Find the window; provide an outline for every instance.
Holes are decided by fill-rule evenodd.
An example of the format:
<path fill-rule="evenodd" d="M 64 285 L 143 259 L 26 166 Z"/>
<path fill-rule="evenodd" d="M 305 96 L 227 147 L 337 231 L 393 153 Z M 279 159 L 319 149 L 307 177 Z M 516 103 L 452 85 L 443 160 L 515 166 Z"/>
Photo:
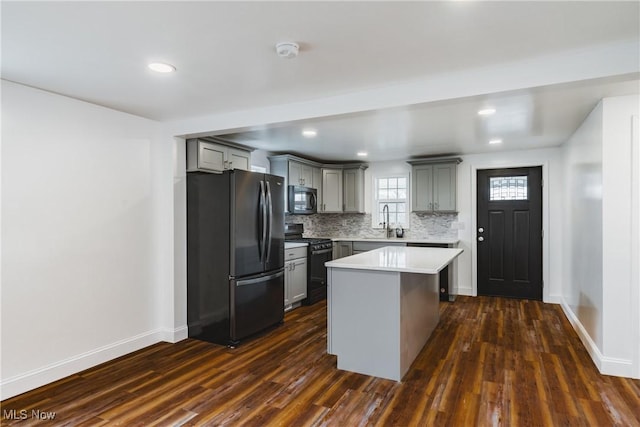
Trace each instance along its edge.
<path fill-rule="evenodd" d="M 374 227 L 382 227 L 381 223 L 385 221 L 387 216 L 384 206 L 388 206 L 388 217 L 390 226 L 397 226 L 408 227 L 409 223 L 408 212 L 408 176 L 391 176 L 389 177 L 380 177 L 375 179 L 375 190 L 374 211 L 375 215 L 373 219 L 374 223 Z"/>
<path fill-rule="evenodd" d="M 509 200 L 527 200 L 528 198 L 527 176 L 513 176 L 509 177 L 490 177 L 490 201 Z"/>

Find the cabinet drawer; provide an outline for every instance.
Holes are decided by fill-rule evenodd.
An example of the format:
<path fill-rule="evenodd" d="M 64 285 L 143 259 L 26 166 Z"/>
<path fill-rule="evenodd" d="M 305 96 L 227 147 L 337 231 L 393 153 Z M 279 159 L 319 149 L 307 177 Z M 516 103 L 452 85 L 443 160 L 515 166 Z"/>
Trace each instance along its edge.
<path fill-rule="evenodd" d="M 371 242 L 353 241 L 353 252 L 355 253 L 356 251 L 361 252 L 369 251 L 387 246 L 406 246 L 405 242 L 390 241 L 388 242 Z"/>
<path fill-rule="evenodd" d="M 304 247 L 300 247 L 288 249 L 285 248 L 285 261 L 288 261 L 299 258 L 306 258 L 307 256 L 307 246 L 302 246 Z"/>

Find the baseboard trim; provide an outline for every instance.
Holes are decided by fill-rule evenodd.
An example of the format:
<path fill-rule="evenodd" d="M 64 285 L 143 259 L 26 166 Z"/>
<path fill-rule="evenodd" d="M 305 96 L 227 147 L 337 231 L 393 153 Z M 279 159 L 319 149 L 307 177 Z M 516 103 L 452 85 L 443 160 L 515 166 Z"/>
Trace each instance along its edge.
<path fill-rule="evenodd" d="M 163 341 L 171 343 L 176 343 L 185 339 L 188 338 L 188 328 L 186 325 L 184 326 L 172 329 L 163 329 L 162 333 Z"/>
<path fill-rule="evenodd" d="M 455 291 L 455 295 L 474 296 L 473 293 L 473 289 L 469 288 L 458 288 L 453 291 Z"/>
<path fill-rule="evenodd" d="M 164 341 L 163 331 L 156 330 L 140 334 L 63 360 L 7 379 L 0 382 L 0 399 L 3 400 L 34 389 L 100 364 L 159 342 Z M 180 335 L 182 327 L 174 331 L 174 336 Z"/>
<path fill-rule="evenodd" d="M 608 375 L 633 378 L 633 364 L 631 360 L 608 357 L 604 356 L 599 349 L 573 311 L 562 297 L 560 304 L 564 313 L 578 335 L 600 373 L 604 375 Z"/>
<path fill-rule="evenodd" d="M 561 296 L 557 295 L 549 295 L 545 301 L 543 301 L 544 303 L 555 304 L 562 304 L 563 300 L 563 299 Z"/>

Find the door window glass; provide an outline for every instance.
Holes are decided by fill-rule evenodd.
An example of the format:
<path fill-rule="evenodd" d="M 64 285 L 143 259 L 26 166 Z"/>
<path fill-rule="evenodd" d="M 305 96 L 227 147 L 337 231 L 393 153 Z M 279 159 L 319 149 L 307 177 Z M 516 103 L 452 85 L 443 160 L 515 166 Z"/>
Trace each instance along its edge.
<path fill-rule="evenodd" d="M 490 201 L 511 200 L 528 200 L 528 195 L 527 176 L 513 176 L 509 177 L 490 177 Z"/>

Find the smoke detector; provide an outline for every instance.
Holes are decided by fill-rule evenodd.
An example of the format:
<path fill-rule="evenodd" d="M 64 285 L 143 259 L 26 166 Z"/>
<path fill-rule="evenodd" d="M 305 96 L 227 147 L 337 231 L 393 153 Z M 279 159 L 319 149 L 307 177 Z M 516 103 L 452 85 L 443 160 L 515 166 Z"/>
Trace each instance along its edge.
<path fill-rule="evenodd" d="M 299 47 L 297 43 L 291 42 L 283 42 L 276 44 L 276 51 L 279 57 L 289 59 L 294 58 L 298 55 Z"/>

